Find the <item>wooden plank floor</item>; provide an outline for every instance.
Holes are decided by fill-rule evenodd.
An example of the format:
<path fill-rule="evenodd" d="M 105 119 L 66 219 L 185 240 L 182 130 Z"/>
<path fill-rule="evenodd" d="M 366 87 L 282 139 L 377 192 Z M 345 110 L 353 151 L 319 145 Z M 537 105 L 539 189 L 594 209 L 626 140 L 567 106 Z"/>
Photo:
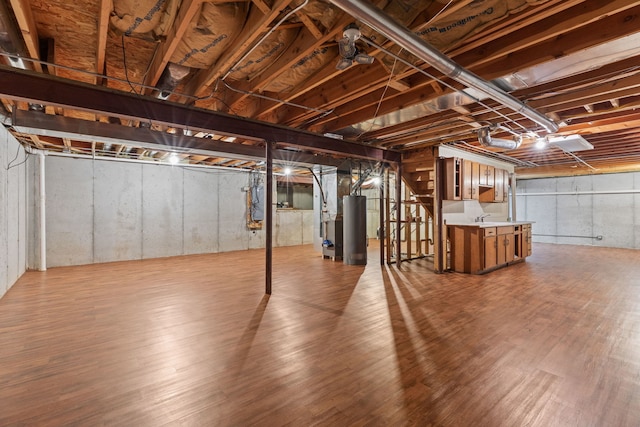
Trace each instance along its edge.
<path fill-rule="evenodd" d="M 0 302 L 0 425 L 245 426 L 311 425 L 558 426 L 640 426 L 640 255 L 639 251 L 537 244 L 529 261 L 479 277 L 453 273 L 433 275 L 428 259 L 404 264 L 402 270 L 377 266 L 377 253 L 372 251 L 367 268 L 324 260 L 308 246 L 274 250 L 274 294 L 264 296 L 263 250 L 51 269 L 46 272 L 28 272 Z"/>

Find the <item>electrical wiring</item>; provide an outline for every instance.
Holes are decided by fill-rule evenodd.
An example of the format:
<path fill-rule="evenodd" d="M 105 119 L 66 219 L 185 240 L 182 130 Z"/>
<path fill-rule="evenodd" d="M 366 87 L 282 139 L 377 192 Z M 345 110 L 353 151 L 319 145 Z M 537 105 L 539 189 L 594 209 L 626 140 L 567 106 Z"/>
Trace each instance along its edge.
<path fill-rule="evenodd" d="M 20 144 L 17 149 L 16 155 L 14 157 L 8 164 L 6 168 L 4 169 L 7 171 L 13 168 L 21 165 L 25 163 L 28 159 L 30 155 L 31 154 L 26 151 L 25 152 L 25 159 L 21 161 L 21 162 L 17 164 L 13 164 L 18 158 L 20 153 L 20 149 L 23 147 Z M 8 143 L 8 132 L 7 135 L 7 145 Z"/>
<path fill-rule="evenodd" d="M 465 96 L 492 112 L 503 118 L 508 122 L 512 123 L 516 127 L 518 127 L 524 131 L 530 131 L 526 127 L 492 107 L 491 107 L 478 98 L 460 89 L 458 89 L 441 79 L 418 67 L 412 63 L 394 54 L 366 37 L 360 37 L 364 42 L 380 50 L 384 53 L 395 58 L 399 61 L 431 79 L 435 80 L 448 88 Z"/>
<path fill-rule="evenodd" d="M 124 32 L 121 36 L 121 39 L 122 43 L 121 43 L 123 59 L 123 63 L 125 78 L 131 88 L 134 94 L 141 95 L 141 93 L 138 93 L 134 87 L 128 76 L 128 71 L 126 59 L 125 41 L 124 40 L 125 35 Z"/>
<path fill-rule="evenodd" d="M 357 140 L 363 135 L 368 132 L 370 132 L 375 124 L 375 120 L 377 117 L 382 103 L 392 80 L 399 55 L 400 55 L 403 49 L 402 47 L 399 52 L 394 57 L 394 62 L 388 78 L 387 82 L 379 100 L 377 104 L 375 112 L 371 120 L 372 120 L 368 130 L 364 131 L 364 130 L 357 136 Z M 447 4 L 440 9 L 425 25 L 430 24 L 452 4 L 454 0 L 450 0 Z"/>
<path fill-rule="evenodd" d="M 452 4 L 454 0 L 450 0 L 446 5 L 441 8 L 438 12 L 425 23 L 425 25 L 431 24 L 436 18 L 440 15 Z"/>
<path fill-rule="evenodd" d="M 223 80 L 219 80 L 224 84 L 226 88 L 234 92 L 251 96 L 267 100 L 272 101 L 286 105 L 317 112 L 324 114 L 329 114 L 334 110 L 324 110 L 306 106 L 286 101 L 271 97 L 256 93 L 238 89 L 234 88 L 227 83 Z"/>
<path fill-rule="evenodd" d="M 397 62 L 397 58 L 394 58 L 394 62 L 387 81 L 383 91 L 379 100 L 377 104 L 375 112 L 371 120 L 370 124 L 369 129 L 363 131 L 358 135 L 356 139 L 360 139 L 365 133 L 370 132 L 375 124 L 375 120 L 377 117 L 380 108 L 392 80 Z M 401 48 L 397 55 L 401 53 L 403 49 Z"/>

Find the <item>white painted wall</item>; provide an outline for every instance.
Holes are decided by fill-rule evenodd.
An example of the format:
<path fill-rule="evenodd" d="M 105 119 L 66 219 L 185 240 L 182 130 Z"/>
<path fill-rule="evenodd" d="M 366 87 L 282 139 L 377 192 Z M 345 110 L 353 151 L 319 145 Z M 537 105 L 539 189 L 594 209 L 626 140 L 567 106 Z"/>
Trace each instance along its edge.
<path fill-rule="evenodd" d="M 27 244 L 27 209 L 26 194 L 27 170 L 30 159 L 26 159 L 27 154 L 19 143 L 8 133 L 4 127 L 0 125 L 0 179 L 0 298 L 4 295 L 22 275 L 26 270 Z"/>
<path fill-rule="evenodd" d="M 55 156 L 46 156 L 47 206 L 47 263 L 48 267 L 151 258 L 261 248 L 265 246 L 264 230 L 252 231 L 246 228 L 246 193 L 243 189 L 249 185 L 249 172 L 127 162 L 119 162 Z M 312 213 L 308 211 L 278 211 L 274 210 L 274 246 L 312 244 Z M 35 174 L 32 181 L 37 182 Z"/>
<path fill-rule="evenodd" d="M 640 173 L 627 173 L 525 180 L 517 180 L 517 218 L 521 220 L 536 221 L 532 229 L 534 242 L 587 245 L 640 249 Z"/>

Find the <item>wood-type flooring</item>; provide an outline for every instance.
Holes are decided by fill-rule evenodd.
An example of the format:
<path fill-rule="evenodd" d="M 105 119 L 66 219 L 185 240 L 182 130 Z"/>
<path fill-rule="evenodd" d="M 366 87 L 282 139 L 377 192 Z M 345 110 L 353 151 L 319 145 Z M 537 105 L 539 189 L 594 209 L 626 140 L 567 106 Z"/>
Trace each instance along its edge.
<path fill-rule="evenodd" d="M 323 258 L 309 246 L 274 249 L 273 295 L 264 295 L 264 250 L 259 250 L 60 268 L 26 273 L 0 301 L 0 426 L 40 425 L 53 426 L 311 426 L 640 426 L 640 251 L 631 250 L 536 244 L 528 261 L 478 277 L 456 273 L 434 274 L 428 258 L 381 268 L 375 248 L 370 249 L 368 266 L 349 266 Z"/>

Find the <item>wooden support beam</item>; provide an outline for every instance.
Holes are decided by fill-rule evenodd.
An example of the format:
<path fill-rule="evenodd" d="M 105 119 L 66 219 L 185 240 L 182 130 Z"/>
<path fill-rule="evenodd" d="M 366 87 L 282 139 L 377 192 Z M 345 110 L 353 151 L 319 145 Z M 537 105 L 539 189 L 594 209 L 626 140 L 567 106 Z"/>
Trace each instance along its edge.
<path fill-rule="evenodd" d="M 391 79 L 389 82 L 389 86 L 396 90 L 400 92 L 403 92 L 408 90 L 412 87 L 405 81 L 401 79 Z"/>
<path fill-rule="evenodd" d="M 268 14 L 271 10 L 268 4 L 263 0 L 251 0 L 252 3 L 264 14 Z"/>
<path fill-rule="evenodd" d="M 100 75 L 104 75 L 105 67 L 106 50 L 110 15 L 113 8 L 113 0 L 101 0 L 100 7 L 97 30 L 97 36 L 98 40 L 96 48 L 96 73 Z M 95 84 L 102 84 L 104 79 L 100 76 L 95 76 Z"/>
<path fill-rule="evenodd" d="M 317 40 L 322 39 L 324 35 L 322 30 L 318 27 L 312 19 L 307 16 L 307 14 L 302 11 L 295 13 L 298 17 L 313 36 Z"/>
<path fill-rule="evenodd" d="M 212 68 L 199 72 L 189 83 L 186 88 L 187 92 L 197 96 L 201 96 L 208 91 L 208 87 L 216 80 L 224 76 L 260 38 L 267 30 L 273 21 L 292 0 L 276 0 L 273 5 L 269 13 L 263 13 L 257 8 L 251 10 L 246 24 L 241 33 L 234 43 L 225 50 L 225 54 L 220 58 Z"/>
<path fill-rule="evenodd" d="M 155 55 L 145 82 L 146 86 L 155 86 L 158 82 L 164 70 L 183 37 L 195 15 L 200 11 L 203 1 L 201 0 L 183 0 L 173 25 L 165 41 L 158 47 L 159 51 Z"/>

